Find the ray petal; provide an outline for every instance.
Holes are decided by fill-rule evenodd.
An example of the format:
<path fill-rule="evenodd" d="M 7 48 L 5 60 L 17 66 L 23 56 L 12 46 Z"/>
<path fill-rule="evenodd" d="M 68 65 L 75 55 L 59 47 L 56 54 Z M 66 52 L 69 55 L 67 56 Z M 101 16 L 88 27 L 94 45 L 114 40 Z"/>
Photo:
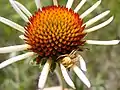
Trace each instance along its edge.
<path fill-rule="evenodd" d="M 19 38 L 23 40 L 27 38 L 23 35 L 19 35 Z"/>
<path fill-rule="evenodd" d="M 28 18 L 27 17 L 20 9 L 17 5 L 16 5 L 14 0 L 9 0 L 9 1 L 14 9 L 20 16 L 24 21 L 29 22 Z"/>
<path fill-rule="evenodd" d="M 74 10 L 74 12 L 76 12 L 77 13 L 84 4 L 85 4 L 86 0 L 82 0 L 77 6 Z"/>
<path fill-rule="evenodd" d="M 104 12 L 95 17 L 91 19 L 82 25 L 86 25 L 85 28 L 86 28 L 98 21 L 108 15 L 110 12 L 109 10 L 108 10 Z"/>
<path fill-rule="evenodd" d="M 28 16 L 29 17 L 33 15 L 28 11 L 28 9 L 23 6 L 23 5 L 16 1 L 15 0 L 15 4 Z"/>
<path fill-rule="evenodd" d="M 58 65 L 55 70 L 55 73 L 57 77 L 60 84 L 61 87 L 62 85 L 62 89 L 64 87 L 63 82 L 63 77 L 60 76 L 62 76 L 59 71 L 60 71 L 60 69 Z M 61 78 L 62 78 L 62 79 L 61 80 Z"/>
<path fill-rule="evenodd" d="M 75 88 L 74 83 L 73 82 L 69 76 L 65 67 L 61 64 L 60 63 L 61 70 L 64 78 L 67 84 L 73 88 L 74 90 Z"/>
<path fill-rule="evenodd" d="M 25 30 L 24 27 L 21 26 L 16 23 L 13 22 L 5 18 L 0 16 L 0 22 L 4 23 L 5 24 L 23 33 L 24 33 Z"/>
<path fill-rule="evenodd" d="M 57 0 L 53 0 L 53 4 L 57 6 L 58 6 L 58 1 Z"/>
<path fill-rule="evenodd" d="M 91 87 L 91 85 L 89 81 L 83 72 L 75 65 L 74 67 L 73 65 L 73 69 L 76 74 L 85 85 L 89 88 Z"/>
<path fill-rule="evenodd" d="M 82 18 L 82 19 L 88 15 L 89 14 L 100 5 L 101 1 L 102 0 L 98 0 L 93 6 L 88 9 L 82 14 L 81 13 L 80 18 Z"/>
<path fill-rule="evenodd" d="M 62 87 L 60 86 L 56 86 L 52 87 L 45 88 L 42 90 L 62 90 Z M 69 90 L 65 88 L 64 90 Z"/>
<path fill-rule="evenodd" d="M 32 52 L 27 52 L 27 53 L 20 55 L 16 56 L 5 61 L 1 63 L 0 64 L 0 69 L 5 67 L 13 63 L 24 59 L 34 55 L 34 53 Z"/>
<path fill-rule="evenodd" d="M 86 40 L 86 43 L 89 44 L 102 45 L 115 45 L 120 43 L 120 40 L 116 40 L 104 41 L 91 40 Z"/>
<path fill-rule="evenodd" d="M 112 22 L 114 17 L 113 16 L 109 18 L 109 19 L 102 23 L 91 28 L 87 29 L 86 29 L 83 31 L 87 33 L 95 31 L 107 25 Z"/>
<path fill-rule="evenodd" d="M 48 60 L 47 61 L 44 66 L 40 76 L 39 77 L 38 85 L 38 89 L 42 90 L 43 89 L 46 82 L 49 71 L 50 70 L 51 62 L 52 61 Z"/>
<path fill-rule="evenodd" d="M 35 0 L 35 3 L 37 7 L 37 9 L 40 9 L 42 11 L 41 1 L 39 0 Z"/>
<path fill-rule="evenodd" d="M 5 47 L 1 47 L 0 49 L 0 53 L 7 53 L 19 51 L 28 50 L 26 49 L 30 48 L 30 46 L 26 44 L 22 44 L 24 45 L 18 45 Z"/>
<path fill-rule="evenodd" d="M 74 0 L 68 0 L 66 6 L 66 8 L 70 9 L 72 6 Z"/>
<path fill-rule="evenodd" d="M 81 55 L 78 55 L 79 60 L 81 69 L 82 70 L 86 72 L 87 70 L 85 61 Z"/>

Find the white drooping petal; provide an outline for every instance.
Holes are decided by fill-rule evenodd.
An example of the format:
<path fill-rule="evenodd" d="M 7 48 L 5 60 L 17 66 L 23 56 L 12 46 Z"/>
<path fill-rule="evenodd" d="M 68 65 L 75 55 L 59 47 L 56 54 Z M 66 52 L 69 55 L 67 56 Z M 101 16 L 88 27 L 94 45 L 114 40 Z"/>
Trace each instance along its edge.
<path fill-rule="evenodd" d="M 74 90 L 75 88 L 74 83 L 73 82 L 69 76 L 65 67 L 61 64 L 60 63 L 61 70 L 64 78 L 67 84 L 73 88 Z"/>
<path fill-rule="evenodd" d="M 111 12 L 108 10 L 104 12 L 95 17 L 91 19 L 82 25 L 86 25 L 85 28 L 86 28 L 93 24 L 99 20 L 103 18 L 109 14 Z"/>
<path fill-rule="evenodd" d="M 76 12 L 77 13 L 84 4 L 85 4 L 86 0 L 82 0 L 74 10 L 74 12 Z"/>
<path fill-rule="evenodd" d="M 42 10 L 41 1 L 39 0 L 35 0 L 35 2 L 37 9 L 38 9 Z"/>
<path fill-rule="evenodd" d="M 58 65 L 55 70 L 55 73 L 57 77 L 60 84 L 60 86 L 64 86 L 63 83 L 63 79 L 61 79 L 61 73 L 59 72 L 60 70 L 61 69 L 57 67 L 59 67 Z"/>
<path fill-rule="evenodd" d="M 39 77 L 38 85 L 38 89 L 42 90 L 43 89 L 46 82 L 49 71 L 50 70 L 51 62 L 52 61 L 48 60 L 47 61 L 44 66 L 40 76 Z"/>
<path fill-rule="evenodd" d="M 60 86 L 56 86 L 52 87 L 45 88 L 42 90 L 62 90 L 62 87 Z M 64 90 L 66 90 L 65 88 Z"/>
<path fill-rule="evenodd" d="M 1 47 L 0 49 L 0 53 L 7 53 L 19 51 L 27 50 L 27 49 L 31 47 L 27 44 L 23 44 L 25 45 L 18 45 L 5 47 Z"/>
<path fill-rule="evenodd" d="M 18 53 L 16 52 L 12 52 L 9 54 L 9 58 L 11 58 L 17 56 Z"/>
<path fill-rule="evenodd" d="M 57 0 L 53 0 L 53 4 L 57 6 L 58 6 L 58 1 Z"/>
<path fill-rule="evenodd" d="M 91 85 L 89 81 L 83 72 L 75 65 L 74 67 L 73 65 L 73 69 L 76 74 L 85 85 L 89 88 L 91 87 Z"/>
<path fill-rule="evenodd" d="M 16 5 L 14 0 L 9 0 L 11 4 L 14 9 L 20 16 L 24 21 L 29 22 L 29 21 L 26 15 L 22 12 L 20 8 Z"/>
<path fill-rule="evenodd" d="M 33 15 L 26 9 L 28 8 L 26 8 L 21 4 L 19 2 L 15 1 L 15 3 L 25 14 L 29 17 Z"/>
<path fill-rule="evenodd" d="M 93 6 L 88 9 L 82 14 L 81 13 L 80 18 L 82 18 L 82 19 L 88 15 L 89 14 L 100 5 L 101 1 L 102 0 L 100 0 L 96 2 Z"/>
<path fill-rule="evenodd" d="M 74 0 L 68 0 L 66 6 L 66 8 L 70 9 L 72 6 Z"/>
<path fill-rule="evenodd" d="M 32 52 L 27 52 L 27 53 L 20 55 L 16 56 L 5 61 L 1 63 L 0 64 L 0 69 L 5 67 L 13 63 L 24 59 L 34 55 L 34 53 Z"/>
<path fill-rule="evenodd" d="M 86 43 L 89 44 L 102 45 L 115 45 L 120 43 L 120 40 L 116 40 L 104 41 L 91 40 L 86 40 Z"/>
<path fill-rule="evenodd" d="M 86 29 L 83 31 L 87 33 L 95 31 L 107 25 L 112 22 L 114 17 L 113 16 L 111 17 L 107 20 L 104 22 L 93 27 L 88 29 Z"/>
<path fill-rule="evenodd" d="M 86 72 L 87 71 L 86 64 L 84 60 L 81 55 L 78 55 L 79 60 L 81 69 L 82 70 Z"/>
<path fill-rule="evenodd" d="M 0 22 L 4 23 L 5 24 L 23 33 L 24 33 L 25 30 L 24 27 L 21 26 L 16 23 L 13 22 L 5 18 L 0 16 Z"/>
<path fill-rule="evenodd" d="M 19 35 L 19 38 L 23 40 L 27 38 L 23 35 Z"/>

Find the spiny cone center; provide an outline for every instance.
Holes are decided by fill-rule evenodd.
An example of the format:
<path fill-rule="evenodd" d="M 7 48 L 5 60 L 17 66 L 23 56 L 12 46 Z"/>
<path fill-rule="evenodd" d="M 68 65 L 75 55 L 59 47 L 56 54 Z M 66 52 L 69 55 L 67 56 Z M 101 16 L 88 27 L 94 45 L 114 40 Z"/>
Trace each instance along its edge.
<path fill-rule="evenodd" d="M 58 6 L 49 6 L 47 7 L 42 8 L 42 11 L 38 10 L 29 20 L 30 22 L 26 25 L 25 30 L 26 28 L 25 38 L 26 36 L 25 42 L 31 46 L 30 50 L 39 54 L 39 56 L 44 57 L 51 57 L 56 56 L 56 57 L 62 54 L 70 53 L 73 50 L 84 44 L 85 40 L 82 40 L 86 33 L 83 33 L 85 26 L 82 26 L 82 19 L 78 17 L 80 16 L 70 9 L 69 11 L 67 8 Z"/>

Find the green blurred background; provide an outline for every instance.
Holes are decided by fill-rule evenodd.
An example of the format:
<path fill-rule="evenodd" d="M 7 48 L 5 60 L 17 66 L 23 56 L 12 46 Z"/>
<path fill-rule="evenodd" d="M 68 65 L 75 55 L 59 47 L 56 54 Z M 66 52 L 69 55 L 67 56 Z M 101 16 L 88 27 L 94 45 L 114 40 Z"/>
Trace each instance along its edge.
<path fill-rule="evenodd" d="M 90 90 L 120 90 L 120 45 L 112 46 L 105 46 L 89 45 L 84 46 L 90 50 L 85 50 L 81 53 L 87 63 L 87 66 L 88 70 L 87 75 L 92 84 L 92 86 Z M 29 63 L 31 59 L 30 57 L 29 59 L 18 62 L 11 65 L 5 68 L 0 70 L 0 90 L 36 90 L 37 83 L 37 79 L 39 75 L 41 70 L 36 66 L 31 66 Z M 100 22 L 96 23 L 97 24 L 108 19 L 111 15 L 114 15 L 114 21 L 110 24 L 107 26 L 97 31 L 90 33 L 85 39 L 103 40 L 119 39 L 120 35 L 120 0 L 102 0 L 102 4 L 94 11 L 89 15 L 86 17 L 84 21 L 88 20 L 93 17 L 106 10 L 110 9 L 111 11 L 110 15 L 101 20 Z M 15 45 L 24 43 L 24 41 L 20 40 L 18 36 L 22 34 L 21 33 L 4 24 L 0 23 L 0 47 L 12 45 Z M 20 17 L 13 9 L 10 4 L 8 0 L 0 0 L 0 15 L 17 23 L 24 26 L 25 24 L 23 20 Z M 36 11 L 36 7 L 34 1 L 35 0 L 16 0 L 18 1 L 24 5 L 32 14 Z M 58 79 L 54 73 L 50 73 L 48 79 L 46 86 L 47 87 L 59 85 Z M 77 90 L 89 90 L 81 82 L 78 78 L 74 73 L 71 74 L 72 78 L 75 84 L 76 84 Z M 12 52 L 14 53 L 6 54 L 0 54 L 0 62 L 1 62 L 11 57 L 25 52 Z M 80 10 L 79 14 L 83 12 L 89 7 L 93 5 L 97 0 L 88 0 L 84 7 Z M 52 0 L 41 0 L 42 2 L 42 6 L 44 6 L 53 5 Z M 59 4 L 65 6 L 67 0 L 58 0 Z M 76 6 L 81 0 L 75 0 L 75 1 L 72 8 L 73 10 Z M 67 84 L 66 87 L 68 87 Z"/>

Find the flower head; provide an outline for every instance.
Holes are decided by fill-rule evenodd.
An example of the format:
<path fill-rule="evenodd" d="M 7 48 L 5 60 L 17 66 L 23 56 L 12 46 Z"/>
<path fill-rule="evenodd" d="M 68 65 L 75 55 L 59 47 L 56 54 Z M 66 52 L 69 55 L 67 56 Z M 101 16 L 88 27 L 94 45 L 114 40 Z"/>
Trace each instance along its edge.
<path fill-rule="evenodd" d="M 87 44 L 108 45 L 115 45 L 119 43 L 119 40 L 104 41 L 86 40 L 85 41 L 85 36 L 91 32 L 95 31 L 107 25 L 113 20 L 113 16 L 104 22 L 90 28 L 88 27 L 90 26 L 96 22 L 100 20 L 109 14 L 109 10 L 102 13 L 91 19 L 86 22 L 84 22 L 84 18 L 89 14 L 95 9 L 98 7 L 101 2 L 101 0 L 97 1 L 96 3 L 83 13 L 80 15 L 77 13 L 87 0 L 82 0 L 74 10 L 71 9 L 72 3 L 73 5 L 74 0 L 68 0 L 66 7 L 62 6 L 59 6 L 57 0 L 53 0 L 54 5 L 45 7 L 43 7 L 42 9 L 40 0 L 35 0 L 36 5 L 38 10 L 32 15 L 23 5 L 18 2 L 14 0 L 9 0 L 12 6 L 15 10 L 21 17 L 26 23 L 27 24 L 23 27 L 9 20 L 2 17 L 0 17 L 0 21 L 23 33 L 23 35 L 18 36 L 25 41 L 25 44 L 21 45 L 17 45 L 13 46 L 5 47 L 0 48 L 0 53 L 8 53 L 10 52 L 27 50 L 30 51 L 26 53 L 9 59 L 5 61 L 0 64 L 0 68 L 2 68 L 20 60 L 37 55 L 37 56 L 34 62 L 38 65 L 44 64 L 44 65 L 43 69 L 39 78 L 38 87 L 40 90 L 43 89 L 48 75 L 49 71 L 54 71 L 55 68 L 56 70 L 56 65 L 60 67 L 64 78 L 67 84 L 73 88 L 75 88 L 75 86 L 68 74 L 67 71 L 68 70 L 72 69 L 83 82 L 83 83 L 89 87 L 91 86 L 89 81 L 85 75 L 86 74 L 83 73 L 87 71 L 85 62 L 81 55 L 78 53 L 84 49 L 81 48 L 85 43 Z M 78 61 L 80 65 L 80 68 L 78 68 L 77 63 Z M 45 63 L 42 62 L 45 61 Z"/>
<path fill-rule="evenodd" d="M 74 13 L 74 11 L 70 9 L 69 11 L 67 8 L 58 6 L 49 6 L 47 7 L 42 8 L 42 11 L 38 10 L 30 19 L 30 21 L 25 28 L 26 30 L 24 36 L 26 37 L 25 42 L 32 47 L 30 49 L 34 52 L 38 53 L 40 57 L 51 57 L 55 56 L 57 57 L 62 54 L 70 53 L 73 50 L 77 48 L 79 47 L 77 46 L 82 46 L 85 42 L 86 41 L 81 39 L 87 34 L 83 32 L 85 26 L 86 25 L 82 26 L 82 20 L 77 13 Z"/>

